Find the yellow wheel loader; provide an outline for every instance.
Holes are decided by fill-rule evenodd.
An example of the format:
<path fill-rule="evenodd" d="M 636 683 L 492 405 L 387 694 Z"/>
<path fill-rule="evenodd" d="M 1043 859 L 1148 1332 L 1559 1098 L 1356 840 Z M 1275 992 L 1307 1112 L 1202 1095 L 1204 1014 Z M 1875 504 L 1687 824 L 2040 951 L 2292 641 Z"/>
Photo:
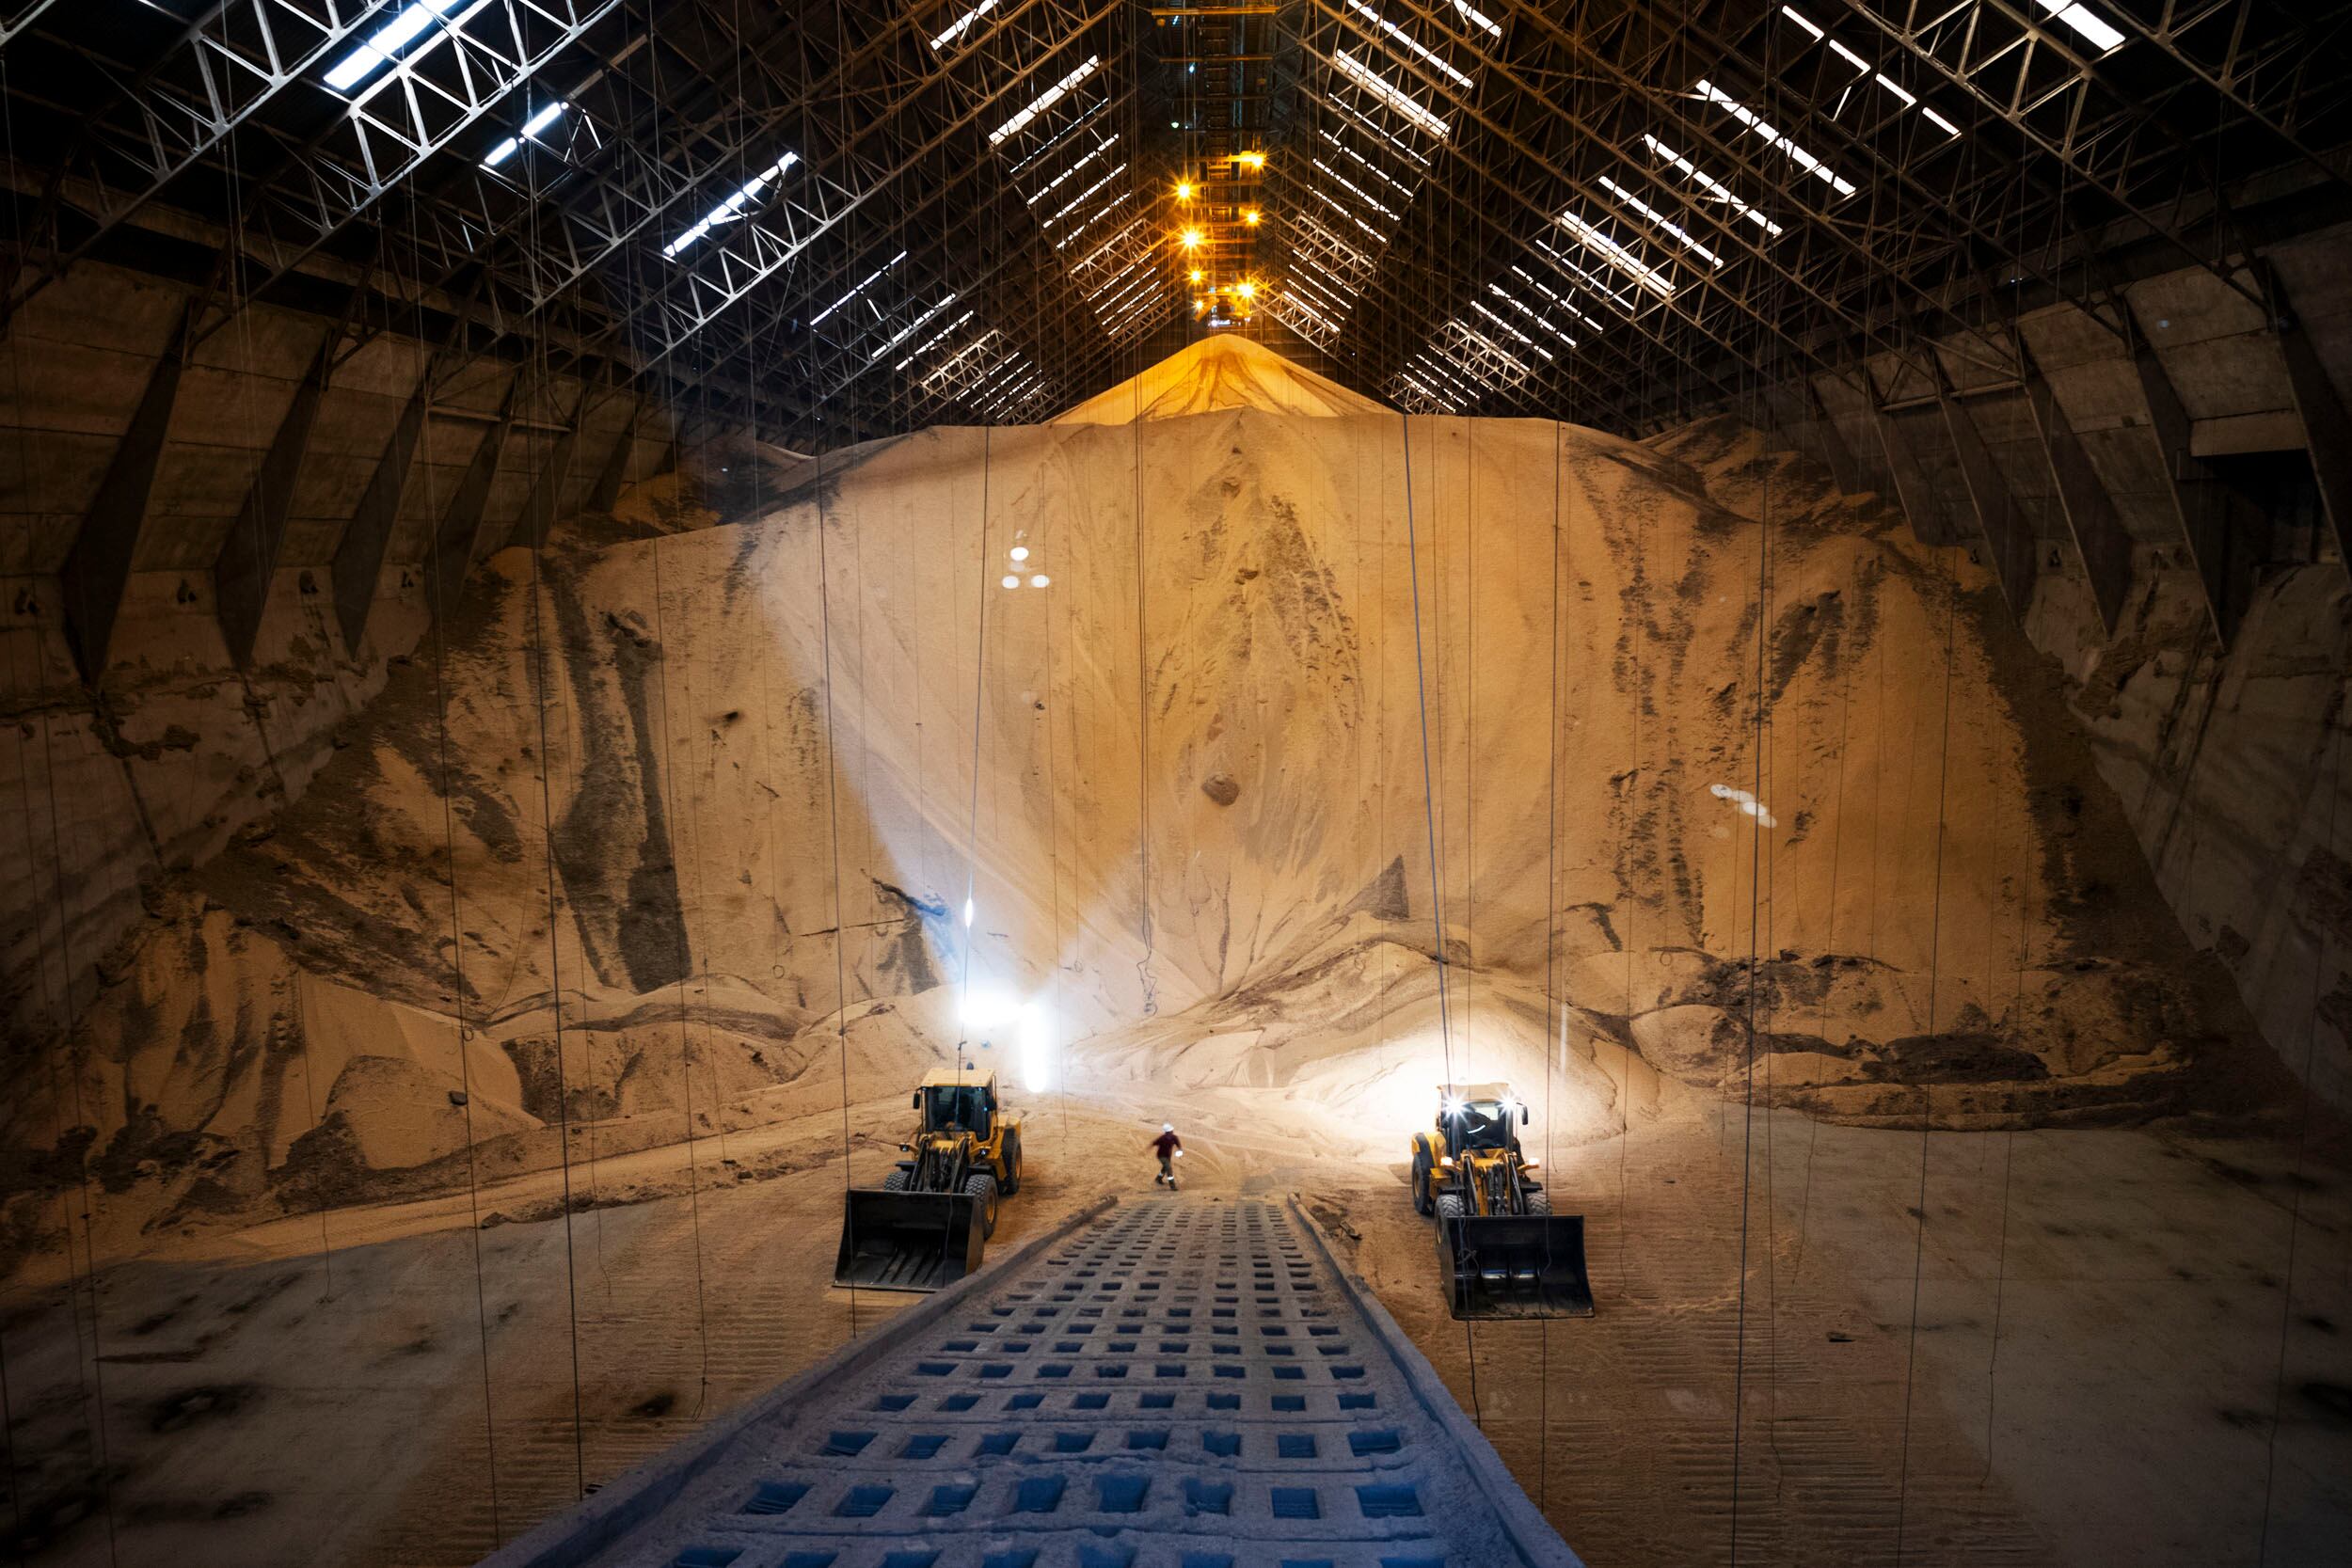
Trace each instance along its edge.
<path fill-rule="evenodd" d="M 1435 1217 L 1441 1274 L 1451 1314 L 1456 1320 L 1592 1315 L 1595 1309 L 1585 1265 L 1581 1216 L 1552 1214 L 1549 1196 L 1518 1144 L 1518 1128 L 1527 1123 L 1529 1111 L 1504 1084 L 1441 1085 L 1435 1128 L 1414 1135 L 1410 1166 L 1415 1211 Z"/>
<path fill-rule="evenodd" d="M 1019 1191 L 1022 1170 L 1019 1118 L 1000 1108 L 995 1075 L 968 1068 L 935 1069 L 927 1075 L 912 1099 L 922 1119 L 880 1189 L 853 1189 L 846 1195 L 845 1223 L 836 1259 L 835 1285 L 914 1291 L 938 1291 L 977 1269 L 997 1221 L 1000 1198 Z"/>

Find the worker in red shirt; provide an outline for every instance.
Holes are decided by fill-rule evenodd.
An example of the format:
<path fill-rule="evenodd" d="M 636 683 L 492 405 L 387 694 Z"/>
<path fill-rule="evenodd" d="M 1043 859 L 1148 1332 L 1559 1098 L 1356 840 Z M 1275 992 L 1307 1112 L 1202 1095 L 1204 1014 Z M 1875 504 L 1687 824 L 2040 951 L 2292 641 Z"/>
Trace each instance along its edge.
<path fill-rule="evenodd" d="M 1164 1123 L 1162 1133 L 1150 1146 L 1156 1150 L 1160 1170 L 1155 1179 L 1155 1185 L 1164 1183 L 1172 1191 L 1177 1189 L 1178 1184 L 1172 1169 L 1172 1159 L 1182 1157 L 1182 1146 L 1171 1123 Z"/>

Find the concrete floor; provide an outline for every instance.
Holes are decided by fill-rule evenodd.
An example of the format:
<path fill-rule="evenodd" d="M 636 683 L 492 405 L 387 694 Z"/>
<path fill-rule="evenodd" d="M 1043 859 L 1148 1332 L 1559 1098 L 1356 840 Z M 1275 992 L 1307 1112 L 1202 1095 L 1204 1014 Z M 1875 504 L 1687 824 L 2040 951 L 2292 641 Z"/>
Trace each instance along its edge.
<path fill-rule="evenodd" d="M 1300 1194 L 1579 1555 L 1595 1565 L 1714 1564 L 1752 1564 L 2027 1562 L 2184 1568 L 2340 1564 L 2352 1516 L 2352 1188 L 2333 1161 L 2274 1141 L 2199 1139 L 2176 1129 L 1918 1135 L 1728 1112 L 1548 1154 L 1563 1206 L 1587 1214 L 1597 1318 L 1466 1330 L 1444 1315 L 1428 1237 L 1394 1168 L 1301 1146 L 1307 1111 L 1251 1095 L 1186 1125 L 1186 1196 Z M 184 1259 L 116 1265 L 74 1294 L 14 1290 L 0 1304 L 18 1538 L 37 1566 L 234 1562 L 248 1568 L 467 1564 L 870 1331 L 910 1300 L 827 1289 L 842 1177 L 835 1157 L 787 1148 L 773 1170 L 703 1159 L 700 1195 L 651 1196 L 644 1171 L 582 1166 L 585 1210 L 471 1228 L 427 1205 L 333 1212 Z M 1137 1107 L 1075 1099 L 1033 1119 L 1029 1175 L 990 1253 L 998 1261 L 1114 1187 L 1152 1196 Z M 853 1153 L 853 1172 L 882 1169 L 881 1148 Z M 485 1217 L 513 1196 L 484 1189 Z"/>

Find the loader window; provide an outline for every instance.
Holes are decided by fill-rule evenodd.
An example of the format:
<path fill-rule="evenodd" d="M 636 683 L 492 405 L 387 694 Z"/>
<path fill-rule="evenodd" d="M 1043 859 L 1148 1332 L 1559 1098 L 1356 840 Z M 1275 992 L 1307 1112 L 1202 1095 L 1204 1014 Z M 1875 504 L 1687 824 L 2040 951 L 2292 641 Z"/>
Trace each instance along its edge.
<path fill-rule="evenodd" d="M 1454 1117 L 1448 1141 L 1456 1148 L 1467 1150 L 1502 1149 L 1510 1146 L 1512 1138 L 1511 1120 L 1497 1101 L 1475 1101 L 1468 1104 Z"/>
<path fill-rule="evenodd" d="M 991 1132 L 991 1109 L 986 1089 L 980 1085 L 933 1086 L 925 1089 L 925 1129 L 930 1132 L 943 1132 L 951 1125 L 985 1139 Z"/>

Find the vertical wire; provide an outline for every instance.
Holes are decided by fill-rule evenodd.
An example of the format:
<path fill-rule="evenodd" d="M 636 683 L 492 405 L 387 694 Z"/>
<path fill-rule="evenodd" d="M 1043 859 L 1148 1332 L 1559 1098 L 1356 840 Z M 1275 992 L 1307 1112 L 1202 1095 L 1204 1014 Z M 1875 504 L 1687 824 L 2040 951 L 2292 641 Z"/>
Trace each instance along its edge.
<path fill-rule="evenodd" d="M 1915 1250 L 1904 1382 L 1904 1417 L 1899 1456 L 1899 1496 L 1896 1538 L 1896 1562 L 1899 1568 L 1906 1539 L 1908 1465 L 1918 1337 L 1918 1310 L 1923 1278 L 1928 1185 L 1932 1125 L 1932 1085 L 1923 1082 L 1918 1085 L 1920 1101 L 1920 1162 L 1915 1207 Z M 1931 881 L 1927 1035 L 1934 1034 L 1940 974 L 1941 892 L 1949 769 L 1948 754 L 1953 669 L 1961 593 L 1956 570 L 1946 583 L 1947 621 L 1935 840 Z"/>
<path fill-rule="evenodd" d="M 2272 1412 L 2265 1442 L 2263 1516 L 2257 1542 L 2256 1565 L 2266 1564 L 2278 1468 L 2278 1439 L 2283 1417 L 2296 1271 L 2300 1259 L 2299 1245 L 2305 1194 L 2315 1186 L 2307 1171 L 2315 1097 L 2316 1052 L 2328 946 L 2324 926 L 2317 926 L 2313 944 L 2312 1002 L 2307 1029 L 2299 1103 L 2294 1181 L 2291 1187 L 2287 1257 L 2280 1296 L 2280 1315 Z M 2327 841 L 2321 847 L 2332 855 L 2337 839 L 2337 816 L 2343 794 L 2344 684 L 2339 674 L 2337 688 L 2322 720 L 2331 728 Z"/>
<path fill-rule="evenodd" d="M 1545 1108 L 1544 1168 L 1547 1193 L 1554 1171 L 1553 1052 L 1551 1034 L 1555 1014 L 1559 1017 L 1563 1056 L 1566 1047 L 1566 1021 L 1556 995 L 1559 814 L 1559 767 L 1561 711 L 1562 622 L 1560 583 L 1564 541 L 1561 524 L 1563 432 L 1556 419 L 1550 441 L 1553 463 L 1553 515 L 1549 547 L 1551 618 L 1549 645 L 1550 681 L 1548 743 L 1545 915 L 1545 1002 L 1543 1041 Z M 1549 1318 L 1539 1319 L 1538 1509 L 1548 1508 L 1549 1460 Z"/>

